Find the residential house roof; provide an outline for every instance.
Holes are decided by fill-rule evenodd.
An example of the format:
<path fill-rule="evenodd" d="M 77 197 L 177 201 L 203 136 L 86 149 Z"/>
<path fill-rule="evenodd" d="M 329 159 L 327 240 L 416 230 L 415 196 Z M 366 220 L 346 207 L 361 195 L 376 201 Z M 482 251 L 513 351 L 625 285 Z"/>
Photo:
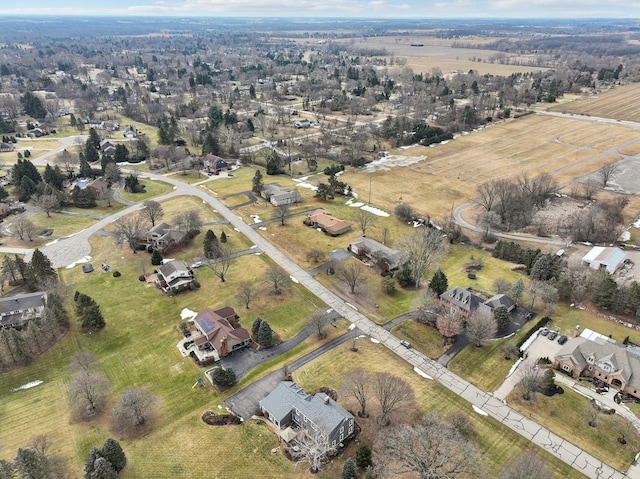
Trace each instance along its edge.
<path fill-rule="evenodd" d="M 322 229 L 327 233 L 331 235 L 337 235 L 349 231 L 351 228 L 351 223 L 346 220 L 342 220 L 335 217 L 329 212 L 323 209 L 318 209 L 307 216 L 306 223 L 309 224 L 316 225 Z"/>
<path fill-rule="evenodd" d="M 183 260 L 173 260 L 157 267 L 158 272 L 162 274 L 166 279 L 173 274 L 177 274 L 180 276 L 187 275 L 191 275 L 191 271 Z"/>
<path fill-rule="evenodd" d="M 250 337 L 248 330 L 243 327 L 234 328 L 228 321 L 211 308 L 205 308 L 196 315 L 193 320 L 197 327 L 200 331 L 218 352 L 222 349 L 222 342 L 231 336 L 241 342 L 248 340 Z"/>
<path fill-rule="evenodd" d="M 505 307 L 509 311 L 515 308 L 516 304 L 513 300 L 504 294 L 497 294 L 485 301 L 484 304 L 494 310 L 499 307 Z"/>
<path fill-rule="evenodd" d="M 369 252 L 369 256 L 382 258 L 386 261 L 390 269 L 394 269 L 400 267 L 404 261 L 404 256 L 402 252 L 393 249 L 368 237 L 363 236 L 350 244 L 350 249 L 354 246 L 358 249 L 366 248 Z"/>
<path fill-rule="evenodd" d="M 467 289 L 457 286 L 441 294 L 440 297 L 445 302 L 457 307 L 462 311 L 471 312 L 475 311 L 478 307 L 484 303 L 484 300 Z"/>
<path fill-rule="evenodd" d="M 34 318 L 40 315 L 33 312 L 42 310 L 46 306 L 47 292 L 38 292 L 15 296 L 0 298 L 0 327 L 7 327 L 19 325 L 25 320 L 25 314 L 30 313 Z"/>
<path fill-rule="evenodd" d="M 308 394 L 293 381 L 283 381 L 266 397 L 260 401 L 260 407 L 268 411 L 279 422 L 289 414 L 293 408 L 297 409 L 300 413 L 319 428 L 327 436 L 346 420 L 354 417 L 335 401 L 325 394 L 320 392 L 313 395 Z"/>
<path fill-rule="evenodd" d="M 598 269 L 604 266 L 610 273 L 614 273 L 617 268 L 623 263 L 626 258 L 626 254 L 619 248 L 615 247 L 606 247 L 596 246 L 591 249 L 582 259 L 583 262 L 588 263 L 591 268 Z"/>
<path fill-rule="evenodd" d="M 218 315 L 225 319 L 230 320 L 237 320 L 238 316 L 234 309 L 235 308 L 233 308 L 229 306 L 225 306 L 225 307 L 215 310 L 214 312 Z"/>

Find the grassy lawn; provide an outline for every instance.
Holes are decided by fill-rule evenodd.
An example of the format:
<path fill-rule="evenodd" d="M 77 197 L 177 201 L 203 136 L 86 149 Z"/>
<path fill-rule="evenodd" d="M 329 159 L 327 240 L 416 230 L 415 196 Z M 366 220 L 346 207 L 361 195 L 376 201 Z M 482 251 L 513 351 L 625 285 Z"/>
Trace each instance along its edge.
<path fill-rule="evenodd" d="M 69 291 L 78 290 L 89 294 L 100 304 L 107 323 L 106 328 L 91 335 L 81 334 L 74 323 L 70 331 L 59 343 L 29 366 L 0 376 L 0 414 L 2 418 L 0 458 L 8 459 L 35 434 L 48 433 L 54 442 L 53 451 L 68 458 L 71 477 L 80 477 L 83 462 L 90 447 L 102 444 L 110 434 L 105 416 L 89 424 L 75 423 L 68 418 L 66 397 L 69 378 L 66 365 L 74 351 L 81 349 L 89 350 L 99 355 L 101 368 L 112 382 L 113 399 L 127 386 L 147 385 L 160 399 L 159 421 L 149 434 L 140 439 L 121 441 L 130 462 L 121 475 L 125 478 L 154 477 L 159 470 L 171 471 L 172 477 L 211 478 L 210 468 L 193 468 L 196 461 L 216 450 L 209 464 L 220 474 L 251 476 L 253 471 L 261 471 L 260 477 L 284 478 L 304 475 L 279 455 L 271 455 L 270 450 L 278 445 L 276 439 L 265 427 L 248 422 L 239 427 L 212 428 L 202 424 L 199 418 L 206 409 L 216 409 L 228 393 L 220 394 L 210 388 L 190 389 L 202 372 L 190 359 L 182 357 L 174 346 L 180 338 L 178 327 L 180 311 L 186 307 L 196 311 L 204 307 L 234 306 L 241 317 L 242 324 L 249 327 L 257 314 L 266 319 L 285 338 L 292 336 L 304 326 L 308 313 L 318 306 L 301 287 L 292 284 L 281 298 L 261 293 L 246 311 L 234 298 L 239 281 L 253 281 L 259 287 L 261 274 L 268 266 L 265 256 L 248 255 L 235 260 L 224 284 L 205 267 L 196 271 L 202 288 L 172 297 L 165 296 L 153 286 L 138 281 L 141 262 L 150 270 L 149 255 L 143 251 L 134 255 L 127 247 L 114 247 L 112 238 L 96 237 L 92 239 L 94 263 L 105 262 L 123 274 L 119 279 L 99 270 L 87 276 L 78 267 L 60 272 Z M 44 380 L 42 386 L 14 393 L 9 390 L 36 379 Z M 314 347 L 315 338 L 311 338 L 292 355 L 304 353 Z M 243 457 L 247 467 L 229 464 L 228 457 Z M 327 328 L 331 336 L 345 330 L 347 322 L 339 322 L 338 328 Z M 115 298 L 132 298 L 124 301 Z"/>
<path fill-rule="evenodd" d="M 469 404 L 437 383 L 426 380 L 414 373 L 410 366 L 402 361 L 384 347 L 371 343 L 368 339 L 364 338 L 358 341 L 358 353 L 349 351 L 350 344 L 344 344 L 293 373 L 294 379 L 309 392 L 323 386 L 338 388 L 339 402 L 346 407 L 353 409 L 356 405 L 341 392 L 340 385 L 345 375 L 353 369 L 362 368 L 371 371 L 391 371 L 409 383 L 414 391 L 416 402 L 409 415 L 415 412 L 434 412 L 445 415 L 451 412 L 462 412 L 468 415 L 475 428 L 478 444 L 485 456 L 485 462 L 488 468 L 488 477 L 497 477 L 504 466 L 513 456 L 523 449 L 530 448 L 543 457 L 556 478 L 579 478 L 583 476 L 568 466 L 539 449 L 534 447 L 522 437 L 502 426 L 493 419 L 474 414 Z M 325 479 L 339 477 L 343 462 L 348 457 L 355 457 L 355 451 L 358 445 L 351 442 L 342 455 L 337 458 L 320 473 L 319 477 Z M 377 412 L 373 403 L 370 407 L 371 419 L 356 419 L 363 430 L 359 438 L 360 443 L 371 445 L 379 431 L 373 418 Z"/>
<path fill-rule="evenodd" d="M 92 225 L 98 221 L 97 219 L 83 216 L 69 215 L 52 212 L 50 218 L 44 213 L 29 213 L 28 218 L 39 228 L 53 230 L 53 236 L 67 236 L 80 231 Z M 84 210 L 87 212 L 91 210 Z"/>
<path fill-rule="evenodd" d="M 487 391 L 493 391 L 501 384 L 515 360 L 505 360 L 504 355 L 500 352 L 500 348 L 504 343 L 509 342 L 516 344 L 519 338 L 525 334 L 528 329 L 526 325 L 515 337 L 492 341 L 488 344 L 479 348 L 471 344 L 466 347 L 448 364 L 448 369 L 474 384 L 481 389 Z"/>
<path fill-rule="evenodd" d="M 443 354 L 446 350 L 442 345 L 441 335 L 436 329 L 417 322 L 412 320 L 407 320 L 392 329 L 391 332 L 398 338 L 407 340 L 411 343 L 412 347 L 431 358 L 437 358 Z"/>
<path fill-rule="evenodd" d="M 640 446 L 640 437 L 632 427 L 626 438 L 627 442 L 626 446 L 619 444 L 616 439 L 619 435 L 615 427 L 615 421 L 621 418 L 604 414 L 598 415 L 597 428 L 590 427 L 585 416 L 585 408 L 589 400 L 567 387 L 564 387 L 565 394 L 548 397 L 537 393 L 531 401 L 523 401 L 517 391 L 512 392 L 508 398 L 508 402 L 513 408 L 530 417 L 534 420 L 597 458 L 602 460 L 619 470 L 627 470 Z"/>
<path fill-rule="evenodd" d="M 178 196 L 162 202 L 162 207 L 164 214 L 161 220 L 166 223 L 171 223 L 177 214 L 189 210 L 194 209 L 199 212 L 202 222 L 204 223 L 216 221 L 223 219 L 221 215 L 217 213 L 207 204 L 195 197 L 191 196 Z M 206 226 L 202 229 L 206 231 Z M 228 230 L 226 234 L 230 234 Z"/>
<path fill-rule="evenodd" d="M 169 193 L 172 190 L 173 186 L 167 183 L 161 181 L 142 178 L 140 178 L 140 183 L 145 186 L 145 191 L 142 193 L 130 193 L 123 190 L 121 191 L 120 196 L 123 200 L 133 202 L 141 202 L 163 194 Z"/>
<path fill-rule="evenodd" d="M 183 172 L 179 172 L 169 175 L 164 176 L 170 176 L 174 179 L 185 183 L 190 184 L 202 181 L 207 179 L 207 177 L 197 172 L 193 171 L 189 171 L 184 174 Z"/>

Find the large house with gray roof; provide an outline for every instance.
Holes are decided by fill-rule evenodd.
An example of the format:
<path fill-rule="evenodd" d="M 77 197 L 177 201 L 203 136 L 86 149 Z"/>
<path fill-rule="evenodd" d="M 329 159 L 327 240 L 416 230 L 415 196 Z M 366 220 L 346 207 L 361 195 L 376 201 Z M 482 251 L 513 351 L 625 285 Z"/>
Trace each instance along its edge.
<path fill-rule="evenodd" d="M 294 441 L 301 429 L 312 437 L 318 439 L 320 443 L 327 447 L 333 448 L 337 447 L 354 432 L 354 417 L 340 405 L 324 393 L 308 394 L 293 381 L 283 381 L 266 397 L 260 401 L 260 407 L 264 415 L 279 429 L 281 438 L 288 443 Z"/>
<path fill-rule="evenodd" d="M 195 275 L 190 267 L 180 260 L 172 260 L 158 267 L 155 276 L 155 283 L 165 294 L 175 294 L 181 291 L 191 288 L 195 279 Z"/>
<path fill-rule="evenodd" d="M 47 297 L 47 292 L 37 292 L 33 293 L 0 298 L 0 328 L 22 328 L 28 321 L 40 319 L 43 317 L 46 305 Z"/>
<path fill-rule="evenodd" d="M 281 186 L 275 183 L 264 185 L 260 193 L 261 197 L 270 202 L 274 206 L 279 206 L 301 202 L 301 195 L 299 191 L 281 187 Z"/>
<path fill-rule="evenodd" d="M 503 294 L 497 294 L 486 300 L 473 293 L 471 290 L 457 286 L 439 295 L 440 305 L 454 309 L 467 320 L 478 308 L 488 308 L 493 312 L 499 307 L 504 307 L 510 313 L 517 307 L 516 303 L 510 298 Z"/>
<path fill-rule="evenodd" d="M 367 258 L 376 262 L 379 267 L 385 271 L 394 271 L 400 268 L 405 261 L 404 255 L 401 251 L 395 250 L 369 237 L 364 236 L 349 244 L 348 250 L 357 256 L 363 258 Z"/>
<path fill-rule="evenodd" d="M 597 379 L 622 392 L 640 399 L 640 356 L 634 351 L 607 337 L 600 335 L 594 335 L 588 338 L 581 336 L 572 339 L 563 346 L 554 358 L 553 364 L 555 368 L 560 369 L 574 377 L 586 376 Z"/>

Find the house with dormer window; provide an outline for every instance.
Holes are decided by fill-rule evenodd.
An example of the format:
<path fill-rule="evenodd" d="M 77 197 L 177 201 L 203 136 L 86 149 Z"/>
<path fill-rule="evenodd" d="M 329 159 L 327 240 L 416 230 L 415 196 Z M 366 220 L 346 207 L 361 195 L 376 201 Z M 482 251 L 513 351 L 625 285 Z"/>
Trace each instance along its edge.
<path fill-rule="evenodd" d="M 555 357 L 553 363 L 555 368 L 562 370 L 573 377 L 591 377 L 597 379 L 622 392 L 640 399 L 640 351 L 631 347 L 627 347 L 609 338 L 587 330 L 589 334 L 572 339 L 563 346 Z"/>

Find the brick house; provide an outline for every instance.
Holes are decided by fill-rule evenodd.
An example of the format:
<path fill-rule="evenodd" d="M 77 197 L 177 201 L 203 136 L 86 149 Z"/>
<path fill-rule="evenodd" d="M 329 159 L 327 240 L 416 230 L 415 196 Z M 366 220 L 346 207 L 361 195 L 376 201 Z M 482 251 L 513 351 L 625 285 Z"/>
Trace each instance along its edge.
<path fill-rule="evenodd" d="M 351 223 L 347 221 L 336 218 L 330 213 L 323 209 L 317 209 L 306 217 L 303 223 L 308 226 L 319 228 L 328 235 L 335 236 L 345 233 L 351 230 Z"/>
<path fill-rule="evenodd" d="M 249 345 L 251 341 L 249 332 L 246 328 L 236 325 L 231 324 L 221 313 L 234 317 L 238 317 L 231 307 L 227 307 L 220 310 L 214 310 L 210 308 L 206 308 L 202 310 L 194 317 L 192 321 L 198 331 L 192 338 L 197 349 L 195 352 L 197 359 L 202 360 L 213 359 L 217 361 L 233 352 Z M 229 310 L 233 311 L 231 315 Z"/>

